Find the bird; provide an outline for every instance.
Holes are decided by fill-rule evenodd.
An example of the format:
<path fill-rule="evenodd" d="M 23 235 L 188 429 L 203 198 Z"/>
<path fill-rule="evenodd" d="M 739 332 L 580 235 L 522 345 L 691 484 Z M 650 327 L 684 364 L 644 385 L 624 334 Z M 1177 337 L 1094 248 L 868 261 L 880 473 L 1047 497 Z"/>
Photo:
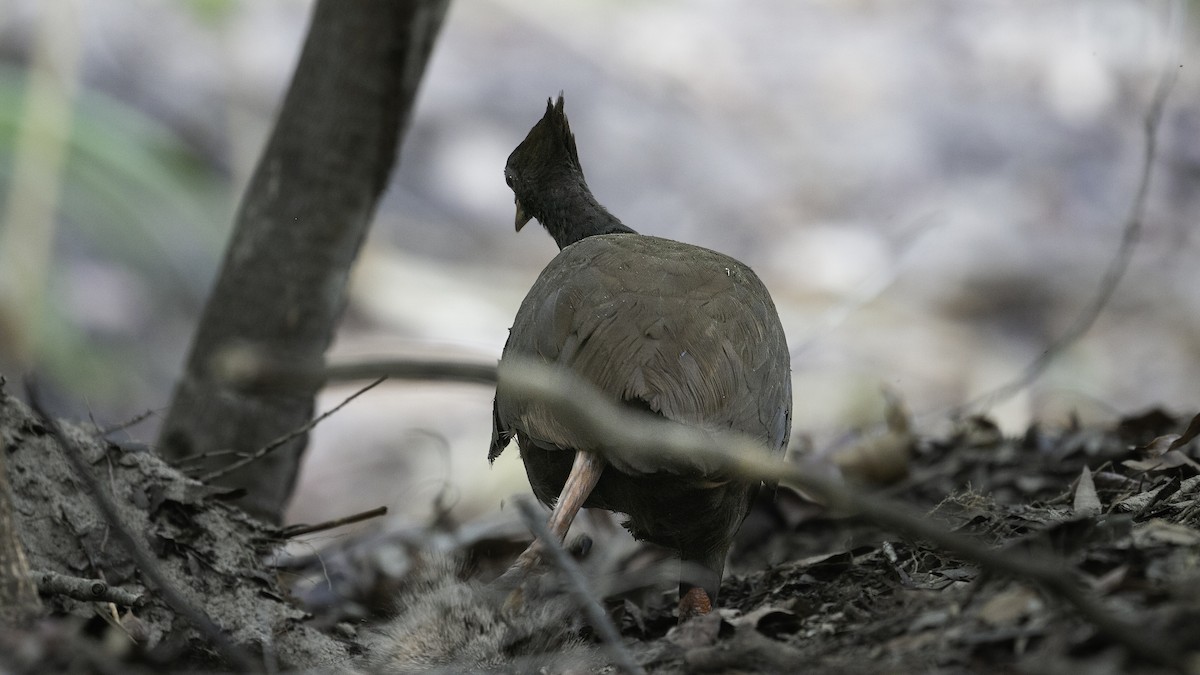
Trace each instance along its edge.
<path fill-rule="evenodd" d="M 778 312 L 766 287 L 750 268 L 732 257 L 698 246 L 636 232 L 602 206 L 587 185 L 561 92 L 508 158 L 503 176 L 514 194 L 516 231 L 535 218 L 557 243 L 560 252 L 546 265 L 518 308 L 500 360 L 527 359 L 568 370 L 623 406 L 715 434 L 733 432 L 752 437 L 777 457 L 785 451 L 791 430 L 792 396 L 790 356 Z M 634 537 L 674 550 L 680 556 L 679 621 L 710 612 L 716 602 L 730 544 L 763 482 L 727 471 L 653 457 L 633 462 L 605 456 L 596 441 L 573 434 L 543 407 L 507 391 L 502 377 L 495 393 L 489 461 L 494 461 L 514 438 L 535 497 L 551 508 L 549 531 L 561 542 L 580 507 L 599 508 L 625 515 L 624 525 Z M 535 541 L 513 567 L 527 570 L 539 564 L 543 542 Z"/>

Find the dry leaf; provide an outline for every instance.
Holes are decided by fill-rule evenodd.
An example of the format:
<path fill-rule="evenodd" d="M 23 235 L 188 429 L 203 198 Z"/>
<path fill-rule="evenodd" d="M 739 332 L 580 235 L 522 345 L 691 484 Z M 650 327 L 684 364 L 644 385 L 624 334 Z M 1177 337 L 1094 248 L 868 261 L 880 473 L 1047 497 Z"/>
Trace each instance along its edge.
<path fill-rule="evenodd" d="M 1173 450 L 1187 444 L 1193 439 L 1200 435 L 1200 414 L 1196 414 L 1192 419 L 1183 435 L 1176 439 L 1168 448 Z"/>
<path fill-rule="evenodd" d="M 1090 469 L 1085 464 L 1082 468 L 1076 487 L 1073 506 L 1075 514 L 1082 517 L 1091 517 L 1101 514 L 1102 508 L 1095 487 Z"/>
<path fill-rule="evenodd" d="M 1129 569 L 1129 565 L 1120 565 L 1110 570 L 1099 577 L 1093 579 L 1091 583 L 1092 588 L 1100 595 L 1107 595 L 1121 587 L 1128 575 Z"/>
<path fill-rule="evenodd" d="M 978 618 L 992 626 L 1007 626 L 1017 623 L 1025 618 L 1034 614 L 1041 610 L 1043 606 L 1042 601 L 1038 594 L 1026 587 L 1018 585 L 1014 585 L 988 600 L 978 611 Z"/>
<path fill-rule="evenodd" d="M 850 446 L 839 449 L 833 455 L 833 461 L 847 478 L 869 485 L 882 486 L 891 485 L 905 477 L 908 473 L 914 439 L 910 430 L 909 415 L 898 395 L 885 388 L 884 393 L 887 431 L 881 435 L 862 439 Z"/>
<path fill-rule="evenodd" d="M 1144 446 L 1138 448 L 1144 456 L 1152 458 L 1161 456 L 1173 447 L 1180 437 L 1178 434 L 1165 434 L 1157 437 Z"/>
<path fill-rule="evenodd" d="M 1139 512 L 1147 507 L 1162 487 L 1155 488 L 1124 498 L 1114 505 L 1116 509 L 1125 512 Z M 1200 476 L 1194 476 L 1186 480 L 1182 481 L 1176 493 L 1180 495 L 1188 495 L 1200 488 Z M 1173 496 L 1166 500 L 1171 501 Z"/>
<path fill-rule="evenodd" d="M 1194 546 L 1200 544 L 1200 531 L 1164 520 L 1156 518 L 1136 525 L 1132 533 L 1134 543 L 1140 547 L 1162 544 L 1185 546 Z"/>
<path fill-rule="evenodd" d="M 1123 460 L 1122 465 L 1132 470 L 1145 472 L 1169 470 L 1186 464 L 1200 471 L 1200 464 L 1178 450 L 1170 450 L 1159 456 L 1143 460 Z"/>
<path fill-rule="evenodd" d="M 913 440 L 908 433 L 889 432 L 881 436 L 862 440 L 835 453 L 833 460 L 847 478 L 868 485 L 884 486 L 892 484 L 907 476 Z"/>
<path fill-rule="evenodd" d="M 714 644 L 724 635 L 732 634 L 733 626 L 724 619 L 718 611 L 708 614 L 694 617 L 668 631 L 667 640 L 684 649 L 693 649 Z"/>
<path fill-rule="evenodd" d="M 801 626 L 801 622 L 798 616 L 793 612 L 777 607 L 766 605 L 757 608 L 731 621 L 736 626 L 748 626 L 769 637 L 778 639 L 782 635 L 797 633 Z"/>

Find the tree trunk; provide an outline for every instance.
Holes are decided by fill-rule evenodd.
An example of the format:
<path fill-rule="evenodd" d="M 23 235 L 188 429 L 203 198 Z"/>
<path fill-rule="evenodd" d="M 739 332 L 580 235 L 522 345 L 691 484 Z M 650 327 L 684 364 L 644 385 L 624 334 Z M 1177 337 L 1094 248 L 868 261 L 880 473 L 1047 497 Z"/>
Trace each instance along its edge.
<path fill-rule="evenodd" d="M 230 347 L 249 343 L 274 358 L 309 364 L 321 362 L 345 303 L 346 281 L 392 167 L 429 55 L 449 0 L 318 0 L 300 59 L 274 129 L 242 201 L 222 267 L 194 337 L 191 352 L 160 435 L 159 446 L 171 462 L 228 449 L 247 453 L 304 424 L 312 415 L 317 384 L 296 388 L 286 393 L 240 393 L 211 377 L 213 363 Z M 221 483 L 248 490 L 241 505 L 256 515 L 278 523 L 292 490 L 307 437 L 299 436 L 259 461 L 226 476 Z M 200 462 L 201 471 L 218 468 L 229 456 L 216 456 Z"/>

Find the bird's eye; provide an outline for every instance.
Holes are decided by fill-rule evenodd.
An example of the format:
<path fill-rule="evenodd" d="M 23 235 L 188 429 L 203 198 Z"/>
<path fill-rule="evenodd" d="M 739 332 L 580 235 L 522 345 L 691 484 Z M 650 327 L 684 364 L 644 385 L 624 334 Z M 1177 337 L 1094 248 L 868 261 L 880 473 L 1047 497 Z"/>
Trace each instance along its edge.
<path fill-rule="evenodd" d="M 513 178 L 511 174 L 505 171 L 505 180 L 508 187 L 512 188 L 514 183 Z"/>

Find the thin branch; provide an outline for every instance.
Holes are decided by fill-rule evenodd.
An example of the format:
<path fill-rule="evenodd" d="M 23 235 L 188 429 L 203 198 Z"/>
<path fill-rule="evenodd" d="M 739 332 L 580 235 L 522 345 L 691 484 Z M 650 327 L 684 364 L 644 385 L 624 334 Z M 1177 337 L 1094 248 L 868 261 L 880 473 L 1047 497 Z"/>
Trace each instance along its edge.
<path fill-rule="evenodd" d="M 103 428 L 96 425 L 101 436 L 107 436 L 117 432 L 122 431 L 137 425 L 156 414 L 156 410 L 147 410 L 115 425 Z"/>
<path fill-rule="evenodd" d="M 175 466 L 185 473 L 191 473 L 193 465 L 198 465 L 211 458 L 234 455 L 241 457 L 247 456 L 245 453 L 234 450 L 225 449 L 208 452 L 188 457 L 177 462 Z"/>
<path fill-rule="evenodd" d="M 389 512 L 387 506 L 381 506 L 366 511 L 312 525 L 298 524 L 284 528 L 281 535 L 285 538 L 290 538 L 307 534 L 323 531 L 385 515 Z"/>
<path fill-rule="evenodd" d="M 516 504 L 523 520 L 542 544 L 543 552 L 548 552 L 551 559 L 563 573 L 568 583 L 569 591 L 586 615 L 589 622 L 608 646 L 619 667 L 630 673 L 645 673 L 625 647 L 619 633 L 600 603 L 591 592 L 582 571 L 550 531 L 544 520 L 544 514 L 527 499 L 519 499 Z"/>
<path fill-rule="evenodd" d="M 378 377 L 377 379 L 352 394 L 335 407 L 313 419 L 307 423 L 277 438 L 251 454 L 221 468 L 200 476 L 199 481 L 207 483 L 233 472 L 266 456 L 274 450 L 286 444 L 290 441 L 307 433 L 318 424 L 344 407 L 356 398 L 385 381 L 388 377 Z"/>
<path fill-rule="evenodd" d="M 1168 65 L 1158 81 L 1155 92 L 1143 119 L 1144 142 L 1141 167 L 1137 188 L 1123 228 L 1120 244 L 1101 280 L 1094 298 L 1083 308 L 1069 327 L 1053 341 L 1014 379 L 957 407 L 958 414 L 976 408 L 989 408 L 1007 399 L 1028 387 L 1043 374 L 1050 364 L 1088 332 L 1105 308 L 1126 273 L 1135 248 L 1143 230 L 1147 200 L 1157 153 L 1159 131 L 1167 99 L 1177 79 L 1180 66 Z"/>
<path fill-rule="evenodd" d="M 211 376 L 243 392 L 277 392 L 335 382 L 351 381 L 385 377 L 403 380 L 450 381 L 493 385 L 496 381 L 496 363 L 474 363 L 444 360 L 390 359 L 329 364 L 323 367 L 313 367 L 272 358 L 257 347 L 238 346 L 227 349 L 212 362 Z"/>
<path fill-rule="evenodd" d="M 792 360 L 799 360 L 800 356 L 841 328 L 857 313 L 865 307 L 875 301 L 894 286 L 901 275 L 910 265 L 910 259 L 919 244 L 934 230 L 944 224 L 945 220 L 936 213 L 921 216 L 915 224 L 909 227 L 893 240 L 892 256 L 895 264 L 882 267 L 862 280 L 837 304 L 822 312 L 815 323 L 810 325 L 806 333 L 793 343 L 789 350 Z"/>
<path fill-rule="evenodd" d="M 257 666 L 242 650 L 227 637 L 219 626 L 201 609 L 191 604 L 167 579 L 154 560 L 122 520 L 117 507 L 88 466 L 81 449 L 64 431 L 58 421 L 45 413 L 35 388 L 31 382 L 27 384 L 27 395 L 32 412 L 49 428 L 80 482 L 84 485 L 89 495 L 117 540 L 146 579 L 157 588 L 163 599 L 176 613 L 183 617 L 211 642 L 213 646 L 231 666 L 243 672 L 257 672 Z"/>

